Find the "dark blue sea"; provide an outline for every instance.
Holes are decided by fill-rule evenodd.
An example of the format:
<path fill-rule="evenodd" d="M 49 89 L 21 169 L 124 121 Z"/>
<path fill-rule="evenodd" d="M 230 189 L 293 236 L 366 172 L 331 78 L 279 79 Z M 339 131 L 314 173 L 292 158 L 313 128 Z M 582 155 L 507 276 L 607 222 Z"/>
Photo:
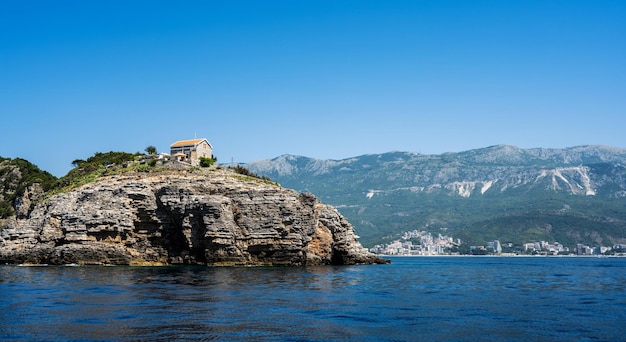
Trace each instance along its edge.
<path fill-rule="evenodd" d="M 0 266 L 0 341 L 164 341 L 203 340 L 358 341 L 626 341 L 626 258 L 528 257 L 397 257 L 388 265 L 278 268 L 153 267 L 34 267 Z"/>

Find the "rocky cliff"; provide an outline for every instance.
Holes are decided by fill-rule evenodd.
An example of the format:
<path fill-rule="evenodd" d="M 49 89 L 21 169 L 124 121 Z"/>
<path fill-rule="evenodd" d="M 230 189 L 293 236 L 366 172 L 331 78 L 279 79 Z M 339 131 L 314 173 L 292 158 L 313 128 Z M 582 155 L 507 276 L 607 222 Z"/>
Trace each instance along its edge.
<path fill-rule="evenodd" d="M 30 201 L 42 197 L 36 187 L 25 191 L 16 215 L 0 220 L 0 263 L 154 265 L 183 264 L 218 265 L 305 265 L 381 263 L 388 262 L 367 252 L 358 241 L 351 224 L 332 207 L 321 203 L 312 195 L 285 189 L 273 183 L 237 174 L 226 169 L 167 171 L 155 173 L 132 173 L 103 177 L 97 181 L 37 203 Z"/>

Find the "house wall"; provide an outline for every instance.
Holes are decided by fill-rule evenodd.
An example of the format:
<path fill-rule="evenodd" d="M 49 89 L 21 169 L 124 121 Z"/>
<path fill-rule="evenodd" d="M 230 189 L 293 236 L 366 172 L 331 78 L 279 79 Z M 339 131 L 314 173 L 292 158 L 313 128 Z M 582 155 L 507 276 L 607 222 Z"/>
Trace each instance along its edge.
<path fill-rule="evenodd" d="M 210 144 L 206 140 L 196 145 L 188 145 L 172 147 L 170 151 L 171 155 L 175 155 L 177 153 L 182 153 L 186 155 L 186 161 L 196 166 L 199 165 L 199 158 L 201 157 L 208 158 L 212 157 L 212 149 Z"/>
<path fill-rule="evenodd" d="M 178 153 L 182 153 L 186 155 L 187 157 L 185 158 L 189 159 L 191 157 L 191 153 L 193 149 L 194 146 L 192 145 L 186 145 L 182 146 L 172 147 L 171 146 L 170 153 L 172 156 Z"/>
<path fill-rule="evenodd" d="M 212 156 L 212 149 L 210 145 L 205 141 L 203 141 L 196 147 L 197 157 L 197 158 L 202 157 L 207 158 L 211 158 Z"/>
<path fill-rule="evenodd" d="M 211 158 L 212 156 L 212 150 L 209 144 L 205 141 L 203 141 L 195 147 L 196 148 L 191 151 L 190 158 L 191 165 L 198 166 L 200 163 L 199 157 L 207 158 Z"/>

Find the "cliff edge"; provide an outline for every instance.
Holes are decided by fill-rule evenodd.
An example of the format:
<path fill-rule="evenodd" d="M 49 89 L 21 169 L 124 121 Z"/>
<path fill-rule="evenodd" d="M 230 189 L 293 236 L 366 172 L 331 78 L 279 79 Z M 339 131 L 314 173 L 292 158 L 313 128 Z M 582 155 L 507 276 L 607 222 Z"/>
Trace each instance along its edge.
<path fill-rule="evenodd" d="M 382 263 L 389 262 L 366 251 L 357 240 L 353 227 L 334 207 L 323 204 L 311 194 L 301 194 L 266 181 L 237 174 L 227 169 L 190 169 L 147 173 L 135 172 L 103 177 L 92 183 L 34 204 L 30 201 L 41 196 L 36 187 L 27 190 L 19 201 L 16 215 L 0 220 L 0 263 L 27 264 L 169 265 L 174 264 L 273 266 Z"/>

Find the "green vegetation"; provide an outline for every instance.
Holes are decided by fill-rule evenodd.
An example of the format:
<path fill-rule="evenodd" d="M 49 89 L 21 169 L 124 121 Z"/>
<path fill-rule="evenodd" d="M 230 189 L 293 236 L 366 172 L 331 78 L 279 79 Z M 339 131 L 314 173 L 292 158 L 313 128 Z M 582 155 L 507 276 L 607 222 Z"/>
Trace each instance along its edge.
<path fill-rule="evenodd" d="M 47 191 L 51 189 L 55 186 L 57 181 L 56 177 L 45 171 L 40 170 L 37 166 L 21 158 L 12 159 L 4 158 L 0 158 L 0 218 L 5 218 L 15 213 L 13 207 L 15 199 L 23 195 L 27 188 L 34 183 L 39 183 L 42 187 L 43 191 Z"/>
<path fill-rule="evenodd" d="M 156 147 L 152 146 L 148 146 L 147 148 L 146 146 L 145 152 L 149 155 L 155 155 L 157 154 L 157 150 Z"/>
<path fill-rule="evenodd" d="M 447 235 L 459 238 L 471 245 L 483 245 L 496 239 L 517 244 L 538 241 L 559 242 L 568 246 L 583 243 L 591 246 L 610 245 L 626 237 L 626 208 L 623 195 L 626 185 L 626 151 L 620 154 L 593 148 L 583 153 L 564 150 L 525 150 L 494 147 L 474 151 L 427 156 L 400 152 L 361 156 L 339 161 L 325 161 L 293 156 L 275 159 L 276 166 L 253 164 L 247 165 L 252 171 L 269 176 L 288 188 L 313 193 L 324 202 L 336 206 L 354 226 L 362 244 L 366 247 L 389 242 L 399 238 L 404 231 L 425 230 L 434 233 L 445 231 Z M 582 193 L 586 179 L 596 195 L 590 196 Z M 570 189 L 577 189 L 578 193 L 574 195 Z M 559 185 L 555 190 L 553 180 Z"/>
<path fill-rule="evenodd" d="M 107 172 L 107 168 L 112 168 L 115 166 L 127 167 L 130 161 L 134 161 L 139 154 L 134 154 L 123 152 L 115 152 L 111 151 L 106 153 L 97 152 L 86 160 L 87 161 L 78 159 L 71 163 L 76 167 L 69 171 L 67 175 L 59 179 L 59 181 L 54 188 L 73 188 L 93 181 Z"/>
<path fill-rule="evenodd" d="M 128 172 L 157 172 L 167 170 L 167 168 L 158 166 L 155 146 L 148 146 L 145 150 L 146 154 L 141 153 L 113 152 L 98 152 L 85 160 L 81 159 L 74 159 L 71 164 L 74 168 L 61 178 L 57 178 L 47 172 L 41 170 L 36 166 L 21 158 L 12 159 L 0 157 L 0 218 L 5 218 L 15 214 L 14 206 L 15 199 L 23 195 L 25 190 L 34 183 L 40 184 L 47 197 L 62 193 L 95 181 L 102 176 L 118 174 Z M 210 158 L 200 158 L 200 166 L 205 167 L 213 166 L 217 161 L 216 157 Z M 263 181 L 269 181 L 268 177 L 259 177 L 249 172 L 244 171 L 240 168 L 238 172 L 257 178 Z M 201 170 L 197 167 L 191 167 L 189 171 Z"/>
<path fill-rule="evenodd" d="M 11 201 L 4 200 L 0 201 L 0 219 L 8 217 L 13 215 L 15 212 L 10 202 Z"/>
<path fill-rule="evenodd" d="M 231 166 L 232 167 L 228 167 L 233 170 L 238 174 L 244 176 L 240 179 L 249 181 L 252 180 L 257 180 L 265 183 L 274 185 L 278 185 L 278 183 L 271 180 L 269 177 L 265 176 L 260 176 L 252 172 L 248 169 L 242 166 L 238 165 L 237 165 L 233 167 Z"/>
<path fill-rule="evenodd" d="M 59 179 L 56 185 L 49 195 L 68 191 L 77 187 L 93 182 L 102 176 L 118 174 L 128 172 L 155 172 L 167 170 L 166 168 L 157 166 L 158 161 L 154 153 L 146 155 L 138 152 L 133 154 L 125 152 L 111 152 L 102 153 L 98 152 L 86 160 L 77 159 L 71 163 L 76 167 L 69 171 L 67 175 Z"/>
<path fill-rule="evenodd" d="M 35 165 L 31 163 L 26 160 L 19 158 L 17 158 L 12 160 L 11 164 L 17 167 L 20 171 L 22 175 L 19 186 L 17 187 L 16 192 L 18 196 L 22 195 L 25 189 L 30 185 L 34 183 L 39 183 L 42 187 L 45 192 L 50 189 L 54 186 L 56 181 L 56 177 L 45 171 L 41 170 Z"/>
<path fill-rule="evenodd" d="M 258 176 L 245 167 L 239 165 L 235 165 L 237 166 L 231 167 L 236 173 L 243 175 L 252 177 L 259 178 L 259 176 Z"/>
<path fill-rule="evenodd" d="M 236 172 L 236 173 L 247 176 L 264 180 L 268 181 L 272 181 L 269 177 L 265 176 L 260 176 L 252 172 L 248 169 L 242 166 L 238 165 L 235 165 L 237 166 L 231 168 Z"/>
<path fill-rule="evenodd" d="M 203 167 L 209 167 L 216 163 L 217 162 L 217 158 L 213 157 L 209 158 L 203 157 L 201 157 L 199 158 L 200 162 L 200 166 Z"/>

